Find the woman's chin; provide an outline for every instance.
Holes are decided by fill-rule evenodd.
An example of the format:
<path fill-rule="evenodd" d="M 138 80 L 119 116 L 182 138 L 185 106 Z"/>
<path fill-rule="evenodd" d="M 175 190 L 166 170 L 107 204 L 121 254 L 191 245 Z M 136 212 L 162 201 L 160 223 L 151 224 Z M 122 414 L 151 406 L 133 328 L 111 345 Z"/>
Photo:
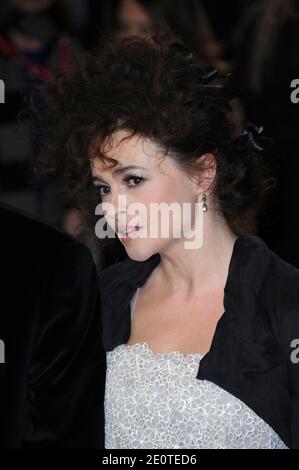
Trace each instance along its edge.
<path fill-rule="evenodd" d="M 153 255 L 159 252 L 159 248 L 155 246 L 155 247 L 150 245 L 149 240 L 134 240 L 130 243 L 126 244 L 124 244 L 127 254 L 132 260 L 140 262 L 146 261 L 148 259 Z"/>

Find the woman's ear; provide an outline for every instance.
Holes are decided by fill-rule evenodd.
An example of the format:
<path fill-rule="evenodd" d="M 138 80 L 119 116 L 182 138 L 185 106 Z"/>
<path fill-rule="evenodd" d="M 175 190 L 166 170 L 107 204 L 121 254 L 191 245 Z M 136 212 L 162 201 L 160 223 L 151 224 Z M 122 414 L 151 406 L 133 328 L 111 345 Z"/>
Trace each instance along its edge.
<path fill-rule="evenodd" d="M 217 164 L 215 156 L 211 153 L 207 153 L 202 155 L 198 158 L 198 188 L 200 192 L 207 192 L 210 188 L 216 176 Z"/>

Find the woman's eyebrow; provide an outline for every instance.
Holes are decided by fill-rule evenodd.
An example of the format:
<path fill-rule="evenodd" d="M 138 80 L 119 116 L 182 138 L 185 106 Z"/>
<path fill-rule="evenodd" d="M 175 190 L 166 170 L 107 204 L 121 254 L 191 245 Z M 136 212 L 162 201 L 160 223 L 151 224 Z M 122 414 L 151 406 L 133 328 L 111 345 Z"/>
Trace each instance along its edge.
<path fill-rule="evenodd" d="M 142 169 L 147 171 L 148 169 L 144 167 L 136 165 L 130 165 L 126 166 L 123 166 L 113 171 L 113 174 L 116 175 L 122 174 L 124 172 L 128 170 L 138 169 Z M 104 179 L 99 175 L 97 176 L 93 176 L 92 180 L 95 181 L 101 181 L 105 183 Z"/>
<path fill-rule="evenodd" d="M 135 165 L 129 165 L 127 166 L 123 166 L 113 171 L 113 174 L 120 174 L 127 170 L 137 169 L 141 169 L 148 170 L 144 167 Z"/>

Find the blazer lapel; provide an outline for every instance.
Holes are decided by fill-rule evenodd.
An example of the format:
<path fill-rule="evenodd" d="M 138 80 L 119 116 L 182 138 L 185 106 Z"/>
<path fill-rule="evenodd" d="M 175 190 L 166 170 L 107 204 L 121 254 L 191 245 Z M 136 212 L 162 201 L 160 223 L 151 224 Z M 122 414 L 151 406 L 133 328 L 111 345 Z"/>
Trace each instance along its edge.
<path fill-rule="evenodd" d="M 103 343 L 105 351 L 110 351 L 120 344 L 126 343 L 129 339 L 131 328 L 131 313 L 130 302 L 137 288 L 142 286 L 152 271 L 159 263 L 161 259 L 159 254 L 155 254 L 144 262 L 137 262 L 128 257 L 120 262 L 110 266 L 99 273 L 99 283 L 101 298 L 101 302 L 103 329 Z"/>
<path fill-rule="evenodd" d="M 212 378 L 224 384 L 229 384 L 229 389 L 239 392 L 242 381 L 241 377 L 250 372 L 264 372 L 282 364 L 283 358 L 280 345 L 271 331 L 264 306 L 271 295 L 267 281 L 267 277 L 270 268 L 272 253 L 261 238 L 252 235 L 240 237 L 236 240 L 230 264 L 228 277 L 224 292 L 224 313 L 218 322 L 210 350 L 201 360 L 197 378 Z"/>

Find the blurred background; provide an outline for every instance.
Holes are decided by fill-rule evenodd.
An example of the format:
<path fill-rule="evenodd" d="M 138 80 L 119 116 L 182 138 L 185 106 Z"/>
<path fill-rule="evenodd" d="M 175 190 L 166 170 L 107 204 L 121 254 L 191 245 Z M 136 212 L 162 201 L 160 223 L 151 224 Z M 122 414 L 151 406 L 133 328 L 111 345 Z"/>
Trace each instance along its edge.
<path fill-rule="evenodd" d="M 186 46 L 200 55 L 202 61 L 232 75 L 232 80 L 239 89 L 239 98 L 234 99 L 233 108 L 240 127 L 249 120 L 264 126 L 264 133 L 275 141 L 278 149 L 276 158 L 278 183 L 269 205 L 267 217 L 263 216 L 252 229 L 252 233 L 262 237 L 271 249 L 287 261 L 299 267 L 299 222 L 299 104 L 293 104 L 290 98 L 292 79 L 299 79 L 299 0 L 228 0 L 221 2 L 214 0 L 37 0 L 1 0 L 0 5 L 0 78 L 5 82 L 5 103 L 0 105 L 0 201 L 12 205 L 80 238 L 82 229 L 82 216 L 80 209 L 67 200 L 56 183 L 48 184 L 41 179 L 33 184 L 30 179 L 30 164 L 39 152 L 41 140 L 38 130 L 19 118 L 26 95 L 35 85 L 48 79 L 56 66 L 64 70 L 85 51 L 101 43 L 109 35 L 127 36 L 133 34 L 143 36 L 156 31 L 173 31 L 179 34 Z M 110 244 L 104 244 L 94 236 L 82 240 L 90 247 L 99 270 L 122 259 L 126 254 L 124 248 L 117 238 Z"/>

